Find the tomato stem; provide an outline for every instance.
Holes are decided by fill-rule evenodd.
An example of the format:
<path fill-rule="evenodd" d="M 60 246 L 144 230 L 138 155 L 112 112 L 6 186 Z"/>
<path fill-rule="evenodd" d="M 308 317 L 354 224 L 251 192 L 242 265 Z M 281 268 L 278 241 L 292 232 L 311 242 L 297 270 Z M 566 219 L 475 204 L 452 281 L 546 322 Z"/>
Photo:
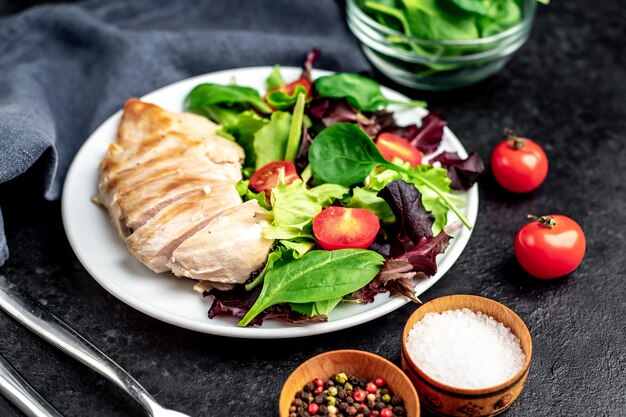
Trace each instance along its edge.
<path fill-rule="evenodd" d="M 505 134 L 508 141 L 509 146 L 514 149 L 520 149 L 524 147 L 525 146 L 526 140 L 522 138 L 517 137 L 515 133 L 512 129 L 508 128 L 504 128 L 504 134 Z"/>
<path fill-rule="evenodd" d="M 528 217 L 527 218 L 533 219 L 533 220 L 538 222 L 543 226 L 548 228 L 551 229 L 556 226 L 556 222 L 554 218 L 548 216 L 544 216 L 538 217 L 530 214 L 526 216 Z"/>

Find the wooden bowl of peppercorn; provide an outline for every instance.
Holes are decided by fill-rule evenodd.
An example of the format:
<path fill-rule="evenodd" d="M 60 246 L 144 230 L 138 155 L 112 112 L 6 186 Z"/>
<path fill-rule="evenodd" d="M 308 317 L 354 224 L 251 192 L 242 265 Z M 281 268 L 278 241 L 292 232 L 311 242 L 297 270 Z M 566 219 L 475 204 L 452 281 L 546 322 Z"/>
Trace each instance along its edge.
<path fill-rule="evenodd" d="M 356 350 L 337 350 L 318 355 L 301 364 L 289 377 L 283 385 L 279 401 L 279 417 L 324 416 L 393 417 L 420 417 L 420 404 L 417 392 L 410 380 L 401 369 L 386 359 L 368 352 Z M 370 408 L 357 406 L 353 397 L 372 393 L 371 404 L 377 404 Z M 366 391 L 368 382 L 372 384 L 376 380 L 377 390 Z M 318 405 L 309 410 L 308 407 L 313 401 Z M 346 383 L 350 384 L 351 391 L 344 389 Z M 383 404 L 389 411 L 381 413 Z M 317 379 L 322 380 L 316 385 L 313 381 Z M 387 402 L 382 401 L 384 395 Z M 298 399 L 297 406 L 293 404 Z M 344 402 L 349 407 L 343 407 Z M 367 404 L 367 399 L 362 402 Z"/>

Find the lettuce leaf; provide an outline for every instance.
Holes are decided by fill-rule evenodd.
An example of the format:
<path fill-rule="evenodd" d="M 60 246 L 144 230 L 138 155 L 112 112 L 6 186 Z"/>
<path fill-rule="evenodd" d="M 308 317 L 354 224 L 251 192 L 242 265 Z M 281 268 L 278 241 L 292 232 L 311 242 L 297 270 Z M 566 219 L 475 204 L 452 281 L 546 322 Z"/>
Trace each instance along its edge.
<path fill-rule="evenodd" d="M 254 135 L 253 146 L 252 146 L 255 157 L 256 170 L 271 162 L 284 160 L 291 123 L 292 117 L 290 113 L 275 111 L 271 116 L 269 123 L 260 128 Z"/>
<path fill-rule="evenodd" d="M 266 89 L 268 90 L 279 87 L 287 83 L 282 76 L 280 69 L 280 65 L 276 64 L 273 68 L 271 72 L 266 81 Z"/>
<path fill-rule="evenodd" d="M 249 188 L 249 180 L 241 180 L 236 183 L 236 187 L 238 194 L 242 197 L 243 201 L 256 200 L 259 204 L 259 205 L 267 210 L 271 211 L 273 209 L 269 204 L 266 199 L 265 193 L 263 192 L 256 193 Z"/>
<path fill-rule="evenodd" d="M 352 208 L 361 208 L 369 210 L 374 214 L 384 223 L 391 223 L 395 222 L 395 217 L 391 209 L 384 199 L 378 196 L 376 191 L 375 191 L 361 187 L 355 187 L 353 190 L 353 194 L 347 203 L 347 207 Z"/>

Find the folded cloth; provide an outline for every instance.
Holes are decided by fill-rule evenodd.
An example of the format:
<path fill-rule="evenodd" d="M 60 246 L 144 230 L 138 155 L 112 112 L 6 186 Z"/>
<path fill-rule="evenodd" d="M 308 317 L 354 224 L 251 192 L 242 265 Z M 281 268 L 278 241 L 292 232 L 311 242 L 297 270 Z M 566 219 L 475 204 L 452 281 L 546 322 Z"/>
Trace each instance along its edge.
<path fill-rule="evenodd" d="M 306 53 L 315 46 L 323 50 L 316 67 L 345 71 L 367 71 L 368 65 L 345 24 L 341 3 L 331 0 L 132 0 L 94 0 L 70 5 L 36 6 L 18 15 L 0 19 L 0 184 L 21 175 L 37 162 L 42 165 L 40 183 L 27 187 L 26 192 L 39 192 L 43 187 L 45 199 L 59 199 L 65 174 L 74 155 L 91 132 L 110 115 L 120 108 L 127 98 L 143 95 L 161 86 L 202 73 L 231 68 L 260 65 L 301 65 Z M 4 263 L 8 254 L 0 212 L 0 266 Z"/>

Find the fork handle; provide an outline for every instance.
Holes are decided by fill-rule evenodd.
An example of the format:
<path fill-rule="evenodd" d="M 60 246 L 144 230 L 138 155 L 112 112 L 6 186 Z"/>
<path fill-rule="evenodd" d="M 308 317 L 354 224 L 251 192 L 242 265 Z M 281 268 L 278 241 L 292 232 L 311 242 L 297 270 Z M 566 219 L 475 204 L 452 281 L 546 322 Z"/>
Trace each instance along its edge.
<path fill-rule="evenodd" d="M 162 408 L 141 385 L 116 363 L 65 323 L 47 310 L 39 303 L 18 291 L 15 286 L 9 283 L 4 276 L 0 276 L 0 308 L 40 337 L 97 372 L 121 388 L 145 408 L 151 417 Z"/>
<path fill-rule="evenodd" d="M 63 417 L 60 413 L 32 388 L 10 364 L 0 355 L 0 392 L 25 414 L 30 417 Z"/>

